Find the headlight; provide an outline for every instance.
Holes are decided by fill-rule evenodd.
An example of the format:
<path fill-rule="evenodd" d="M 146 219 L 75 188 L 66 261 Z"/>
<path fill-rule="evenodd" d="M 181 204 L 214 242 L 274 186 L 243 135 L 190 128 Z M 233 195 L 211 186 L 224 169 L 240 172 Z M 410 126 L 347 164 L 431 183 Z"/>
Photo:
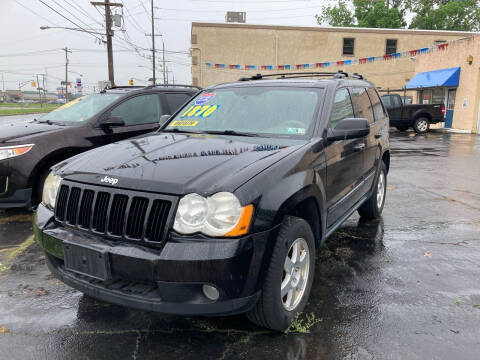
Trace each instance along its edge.
<path fill-rule="evenodd" d="M 30 144 L 26 145 L 22 145 L 6 147 L 0 147 L 0 161 L 6 159 L 11 158 L 22 155 L 26 153 L 31 150 L 34 145 L 35 144 Z"/>
<path fill-rule="evenodd" d="M 174 223 L 174 230 L 182 234 L 191 234 L 196 232 L 200 232 L 206 235 L 217 237 L 224 236 L 239 236 L 247 233 L 253 213 L 253 205 L 241 207 L 239 200 L 233 194 L 226 192 L 220 192 L 206 199 L 198 194 L 191 194 L 187 195 L 180 200 Z"/>
<path fill-rule="evenodd" d="M 42 203 L 46 206 L 53 210 L 55 207 L 56 199 L 58 191 L 62 178 L 50 172 L 45 181 L 44 184 L 42 199 Z"/>

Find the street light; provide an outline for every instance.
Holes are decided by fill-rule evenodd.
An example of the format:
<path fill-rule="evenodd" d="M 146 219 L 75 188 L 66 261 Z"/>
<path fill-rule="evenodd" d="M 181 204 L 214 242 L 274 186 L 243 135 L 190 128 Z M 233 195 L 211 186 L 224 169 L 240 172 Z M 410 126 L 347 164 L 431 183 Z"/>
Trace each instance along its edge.
<path fill-rule="evenodd" d="M 91 34 L 102 35 L 100 36 L 104 36 L 107 34 L 91 31 L 90 31 L 78 28 L 65 27 L 61 27 L 55 26 L 56 27 L 46 26 L 40 26 L 41 31 L 42 30 L 55 29 L 60 29 L 76 31 L 83 32 Z M 106 41 L 102 39 L 98 39 L 100 40 L 104 43 L 106 43 Z"/>

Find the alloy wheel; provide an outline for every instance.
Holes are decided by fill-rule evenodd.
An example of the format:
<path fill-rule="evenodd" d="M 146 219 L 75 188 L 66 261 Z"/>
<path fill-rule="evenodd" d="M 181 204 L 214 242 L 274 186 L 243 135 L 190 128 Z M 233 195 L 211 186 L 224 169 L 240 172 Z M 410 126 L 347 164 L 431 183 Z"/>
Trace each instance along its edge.
<path fill-rule="evenodd" d="M 287 254 L 284 264 L 281 288 L 281 298 L 284 308 L 288 311 L 294 310 L 302 300 L 307 285 L 309 273 L 310 261 L 310 257 L 308 245 L 305 239 L 301 238 L 297 238 L 292 244 Z"/>
<path fill-rule="evenodd" d="M 378 209 L 381 209 L 383 203 L 385 192 L 385 176 L 383 171 L 381 171 L 379 175 L 377 186 L 377 205 Z"/>

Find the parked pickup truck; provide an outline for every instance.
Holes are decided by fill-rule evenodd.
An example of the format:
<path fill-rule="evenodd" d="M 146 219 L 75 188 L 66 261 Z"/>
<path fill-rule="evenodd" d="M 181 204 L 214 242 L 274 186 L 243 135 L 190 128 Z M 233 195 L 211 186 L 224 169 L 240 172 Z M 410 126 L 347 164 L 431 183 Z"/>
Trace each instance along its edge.
<path fill-rule="evenodd" d="M 397 94 L 388 94 L 381 97 L 384 104 L 388 112 L 390 120 L 390 126 L 394 126 L 401 131 L 405 131 L 412 126 L 416 133 L 427 133 L 432 123 L 444 122 L 445 107 L 444 104 L 409 104 L 405 105 L 402 101 L 401 96 Z"/>

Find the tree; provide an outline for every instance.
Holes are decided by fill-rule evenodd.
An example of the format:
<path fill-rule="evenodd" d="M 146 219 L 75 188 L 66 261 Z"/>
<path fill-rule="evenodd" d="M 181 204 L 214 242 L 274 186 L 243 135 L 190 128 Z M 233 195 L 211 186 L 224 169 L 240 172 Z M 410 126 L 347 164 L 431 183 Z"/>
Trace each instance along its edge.
<path fill-rule="evenodd" d="M 351 27 L 355 26 L 354 16 L 351 12 L 347 7 L 344 1 L 340 0 L 336 6 L 331 7 L 330 5 L 322 9 L 322 15 L 315 15 L 318 24 L 327 23 L 335 27 Z"/>
<path fill-rule="evenodd" d="M 405 18 L 405 13 L 411 0 L 354 0 L 349 4 L 353 6 L 353 13 L 348 7 L 346 2 L 342 0 L 335 6 L 327 6 L 322 9 L 322 15 L 316 15 L 317 23 L 320 24 L 327 23 L 332 26 L 342 26 L 351 27 L 355 26 L 377 28 L 401 28 L 406 26 Z"/>
<path fill-rule="evenodd" d="M 469 31 L 480 31 L 480 8 L 477 4 L 476 0 L 439 0 L 435 1 L 423 0 L 415 0 L 411 7 L 415 15 L 409 27 L 413 29 L 444 30 Z"/>

